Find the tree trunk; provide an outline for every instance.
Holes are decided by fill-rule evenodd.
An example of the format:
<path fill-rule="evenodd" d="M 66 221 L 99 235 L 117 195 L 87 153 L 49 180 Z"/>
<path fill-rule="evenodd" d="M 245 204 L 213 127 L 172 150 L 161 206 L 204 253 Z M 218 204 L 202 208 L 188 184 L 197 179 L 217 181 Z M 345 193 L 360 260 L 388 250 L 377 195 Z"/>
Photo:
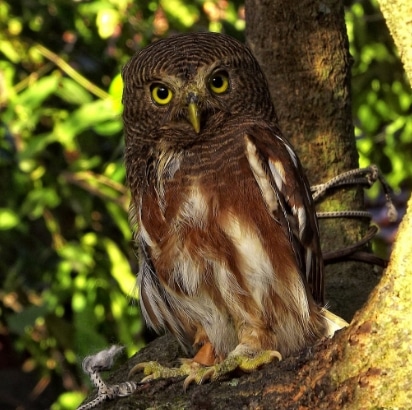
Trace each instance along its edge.
<path fill-rule="evenodd" d="M 279 118 L 280 127 L 295 147 L 307 172 L 311 184 L 321 183 L 345 171 L 358 167 L 358 159 L 353 130 L 350 97 L 350 61 L 342 1 L 305 0 L 298 2 L 278 0 L 246 0 L 246 36 L 248 44 L 259 61 L 267 76 L 273 101 Z M 371 272 L 371 267 L 356 263 L 347 263 L 328 267 L 326 274 L 326 296 L 331 310 L 349 320 L 362 305 L 378 280 Z M 367 227 L 367 221 L 337 219 L 339 220 L 321 220 L 321 241 L 324 253 L 359 241 Z M 337 192 L 321 204 L 319 211 L 331 211 L 363 209 L 363 189 L 349 189 Z"/>
<path fill-rule="evenodd" d="M 345 386 L 346 391 L 350 391 L 354 401 L 347 409 L 390 408 L 411 408 L 412 398 L 412 356 L 410 351 L 412 344 L 412 247 L 410 239 L 412 235 L 412 199 L 410 199 L 407 212 L 400 226 L 389 265 L 379 284 L 372 293 L 365 307 L 357 313 L 349 329 L 340 336 L 335 342 L 341 347 L 341 354 L 331 370 L 330 376 L 338 386 Z"/>
<path fill-rule="evenodd" d="M 383 14 L 393 39 L 397 47 L 407 75 L 410 83 L 412 86 L 412 48 L 411 44 L 412 34 L 412 2 L 409 0 L 378 0 L 382 13 Z"/>

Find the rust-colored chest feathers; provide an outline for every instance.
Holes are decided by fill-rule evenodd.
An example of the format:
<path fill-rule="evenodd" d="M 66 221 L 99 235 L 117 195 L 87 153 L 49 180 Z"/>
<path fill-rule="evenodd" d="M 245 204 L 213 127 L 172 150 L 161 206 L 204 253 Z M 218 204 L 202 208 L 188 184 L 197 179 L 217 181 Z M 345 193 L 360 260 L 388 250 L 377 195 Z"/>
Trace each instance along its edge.
<path fill-rule="evenodd" d="M 149 325 L 158 331 L 168 329 L 185 345 L 195 347 L 210 346 L 212 361 L 219 362 L 241 347 L 245 351 L 278 350 L 283 356 L 300 349 L 325 333 L 325 320 L 318 304 L 323 302 L 322 262 L 319 246 L 317 223 L 307 182 L 298 159 L 291 146 L 280 134 L 264 76 L 249 50 L 238 42 L 226 36 L 203 33 L 176 37 L 155 43 L 136 55 L 124 69 L 124 118 L 126 138 L 126 163 L 128 180 L 132 195 L 132 214 L 137 227 L 136 239 L 140 252 L 138 283 L 143 313 Z"/>

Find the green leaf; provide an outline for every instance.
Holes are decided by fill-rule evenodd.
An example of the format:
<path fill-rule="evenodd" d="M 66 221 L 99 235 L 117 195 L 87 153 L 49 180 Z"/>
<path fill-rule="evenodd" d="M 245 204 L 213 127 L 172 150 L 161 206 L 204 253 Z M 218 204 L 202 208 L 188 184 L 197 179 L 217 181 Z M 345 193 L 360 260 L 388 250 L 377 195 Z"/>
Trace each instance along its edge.
<path fill-rule="evenodd" d="M 97 125 L 109 121 L 116 121 L 116 113 L 113 112 L 113 107 L 111 99 L 99 100 L 83 105 L 78 109 L 72 113 L 63 121 L 57 124 L 54 131 L 63 144 L 69 147 L 73 146 L 73 138 L 80 133 Z"/>
<path fill-rule="evenodd" d="M 0 230 L 7 230 L 11 229 L 15 227 L 20 223 L 20 219 L 17 213 L 11 209 L 5 208 L 0 208 Z"/>
<path fill-rule="evenodd" d="M 101 38 L 106 39 L 112 36 L 115 32 L 119 24 L 120 19 L 118 11 L 110 8 L 106 8 L 98 11 L 96 19 L 96 24 L 98 28 L 98 32 Z"/>
<path fill-rule="evenodd" d="M 6 319 L 9 329 L 13 332 L 17 334 L 22 335 L 26 332 L 28 327 L 33 326 L 38 318 L 45 316 L 48 310 L 46 304 L 41 306 L 30 306 L 20 312 L 8 315 Z"/>
<path fill-rule="evenodd" d="M 112 265 L 111 274 L 117 282 L 125 295 L 129 295 L 132 292 L 136 285 L 136 279 L 134 274 L 132 274 L 128 261 L 115 242 L 108 238 L 104 238 L 103 242 Z"/>
<path fill-rule="evenodd" d="M 18 153 L 19 161 L 23 161 L 31 159 L 41 152 L 44 151 L 47 145 L 56 141 L 56 136 L 52 133 L 48 134 L 40 134 L 32 136 L 29 140 L 28 138 L 26 142 L 21 151 Z"/>
<path fill-rule="evenodd" d="M 6 40 L 0 40 L 0 52 L 4 54 L 9 60 L 16 64 L 20 62 L 21 58 L 21 56 L 17 51 L 11 42 Z"/>
<path fill-rule="evenodd" d="M 38 79 L 35 83 L 30 83 L 30 84 L 25 91 L 21 92 L 17 99 L 16 103 L 28 109 L 33 110 L 37 108 L 42 104 L 45 99 L 55 92 L 58 88 L 60 77 L 56 75 L 52 75 Z"/>
<path fill-rule="evenodd" d="M 58 195 L 56 191 L 52 188 L 48 188 L 38 188 L 29 192 L 23 205 L 21 210 L 23 214 L 29 215 L 35 219 L 41 216 L 45 208 L 54 208 L 59 205 L 61 200 Z"/>
<path fill-rule="evenodd" d="M 80 405 L 84 400 L 86 397 L 86 395 L 80 392 L 67 392 L 60 395 L 55 403 L 54 402 L 50 408 L 52 410 L 71 410 L 75 409 L 80 406 Z"/>
<path fill-rule="evenodd" d="M 184 27 L 188 28 L 192 27 L 195 23 L 199 16 L 199 12 L 198 8 L 194 5 L 188 3 L 181 0 L 161 0 L 160 3 L 163 9 L 171 19 L 173 19 L 176 23 L 180 24 Z"/>
<path fill-rule="evenodd" d="M 116 119 L 114 119 L 97 125 L 93 127 L 93 130 L 100 135 L 105 136 L 110 136 L 118 134 L 122 131 L 123 127 L 123 124 L 120 118 Z"/>
<path fill-rule="evenodd" d="M 75 242 L 68 242 L 62 247 L 58 251 L 60 256 L 71 264 L 71 269 L 75 271 L 80 272 L 94 267 L 95 263 L 92 254 L 88 248 L 81 245 Z"/>
<path fill-rule="evenodd" d="M 121 113 L 123 109 L 122 100 L 123 86 L 123 82 L 121 74 L 119 72 L 113 79 L 110 85 L 108 90 L 110 95 L 113 99 L 113 108 L 114 112 L 121 114 Z"/>
<path fill-rule="evenodd" d="M 90 93 L 82 86 L 72 79 L 64 77 L 59 81 L 59 87 L 56 92 L 56 94 L 65 101 L 72 104 L 79 105 L 90 103 L 92 101 L 92 97 Z"/>

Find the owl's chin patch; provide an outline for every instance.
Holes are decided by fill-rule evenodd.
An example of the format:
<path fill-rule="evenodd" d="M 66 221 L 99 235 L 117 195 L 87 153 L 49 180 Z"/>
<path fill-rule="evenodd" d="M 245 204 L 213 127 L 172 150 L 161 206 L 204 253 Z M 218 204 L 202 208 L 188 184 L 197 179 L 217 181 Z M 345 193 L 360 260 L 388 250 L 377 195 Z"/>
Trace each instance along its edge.
<path fill-rule="evenodd" d="M 185 119 L 179 119 L 168 122 L 161 129 L 162 139 L 167 139 L 174 142 L 178 145 L 185 142 L 189 145 L 193 143 L 199 136 L 200 133 L 196 133 L 192 125 Z"/>

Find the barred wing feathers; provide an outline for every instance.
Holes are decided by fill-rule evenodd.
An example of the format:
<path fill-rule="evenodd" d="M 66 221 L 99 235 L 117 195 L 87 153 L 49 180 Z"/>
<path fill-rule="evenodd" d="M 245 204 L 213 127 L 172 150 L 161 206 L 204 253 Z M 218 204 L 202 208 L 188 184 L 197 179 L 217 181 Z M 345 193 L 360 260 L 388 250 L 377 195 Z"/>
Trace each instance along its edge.
<path fill-rule="evenodd" d="M 275 218 L 283 218 L 279 222 L 286 230 L 301 273 L 307 283 L 315 301 L 319 304 L 324 304 L 323 283 L 323 263 L 320 249 L 318 228 L 315 211 L 312 201 L 308 183 L 301 165 L 296 155 L 288 142 L 275 130 L 267 126 L 263 127 L 259 125 L 250 127 L 244 137 L 246 146 L 246 155 L 269 212 L 273 214 Z"/>

